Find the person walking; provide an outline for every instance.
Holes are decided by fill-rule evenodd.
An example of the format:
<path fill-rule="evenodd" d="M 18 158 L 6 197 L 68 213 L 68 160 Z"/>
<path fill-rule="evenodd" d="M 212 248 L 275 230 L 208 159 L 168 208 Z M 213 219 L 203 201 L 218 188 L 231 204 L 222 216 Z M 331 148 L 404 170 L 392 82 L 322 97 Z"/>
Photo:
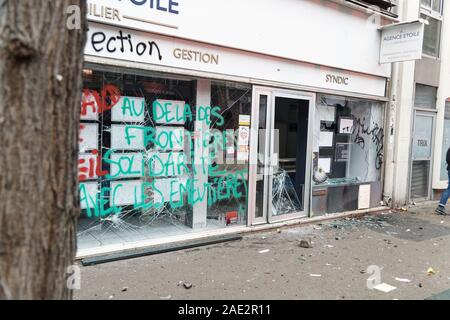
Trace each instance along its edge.
<path fill-rule="evenodd" d="M 443 192 L 438 208 L 436 209 L 436 213 L 440 215 L 446 215 L 446 205 L 450 197 L 450 148 L 449 148 L 446 155 L 447 169 L 448 174 L 449 182 L 447 189 Z"/>

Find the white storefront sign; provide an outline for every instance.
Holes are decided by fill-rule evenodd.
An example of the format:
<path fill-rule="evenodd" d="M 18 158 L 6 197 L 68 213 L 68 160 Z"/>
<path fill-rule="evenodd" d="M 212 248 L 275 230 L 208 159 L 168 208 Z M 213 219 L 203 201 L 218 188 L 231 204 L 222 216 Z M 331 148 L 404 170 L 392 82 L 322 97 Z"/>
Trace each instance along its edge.
<path fill-rule="evenodd" d="M 356 13 L 343 6 L 339 7 L 331 1 L 299 0 L 129 0 L 88 0 L 88 17 L 90 21 L 180 38 L 227 48 L 236 49 L 320 65 L 385 77 L 390 77 L 390 65 L 379 65 L 380 32 L 369 22 L 369 14 Z"/>
<path fill-rule="evenodd" d="M 422 57 L 424 30 L 424 25 L 422 21 L 413 21 L 415 22 L 397 24 L 388 26 L 382 28 L 382 34 L 380 56 L 380 64 L 414 60 L 421 59 Z"/>
<path fill-rule="evenodd" d="M 386 78 L 341 70 L 253 53 L 246 53 L 239 50 L 218 47 L 156 34 L 137 31 L 109 25 L 90 23 L 87 44 L 84 52 L 90 56 L 102 57 L 197 71 L 262 80 L 347 92 L 385 97 Z"/>

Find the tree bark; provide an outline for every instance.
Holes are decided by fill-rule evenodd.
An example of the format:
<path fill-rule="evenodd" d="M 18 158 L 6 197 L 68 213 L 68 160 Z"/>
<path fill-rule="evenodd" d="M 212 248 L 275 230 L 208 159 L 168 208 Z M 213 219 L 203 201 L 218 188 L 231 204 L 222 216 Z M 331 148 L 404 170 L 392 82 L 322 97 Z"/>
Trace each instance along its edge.
<path fill-rule="evenodd" d="M 86 31 L 85 18 L 85 0 L 0 0 L 0 299 L 70 299 L 73 293 L 67 287 L 67 268 L 73 264 L 76 250 L 76 226 L 79 213 L 78 186 L 77 176 L 79 115 L 82 84 L 83 51 Z M 67 7 L 76 4 L 81 10 L 81 30 L 68 30 L 67 25 Z"/>

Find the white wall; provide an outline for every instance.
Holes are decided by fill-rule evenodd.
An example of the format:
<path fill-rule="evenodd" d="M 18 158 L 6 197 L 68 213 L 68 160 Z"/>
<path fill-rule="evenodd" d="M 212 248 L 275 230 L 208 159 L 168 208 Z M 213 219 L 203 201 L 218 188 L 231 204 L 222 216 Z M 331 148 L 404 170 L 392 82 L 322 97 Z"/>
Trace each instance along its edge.
<path fill-rule="evenodd" d="M 396 120 L 393 127 L 394 133 L 393 137 L 387 134 L 385 150 L 388 154 L 385 155 L 387 160 L 386 164 L 385 175 L 386 182 L 384 191 L 386 198 L 390 198 L 394 207 L 399 207 L 408 203 L 409 199 L 410 148 L 411 148 L 412 117 L 414 92 L 415 61 L 404 62 L 398 63 L 398 74 L 392 78 L 396 80 L 392 85 L 394 94 L 391 99 L 388 121 L 392 118 Z M 419 19 L 419 10 L 420 0 L 401 0 L 399 8 L 400 19 L 403 21 L 409 21 Z M 390 124 L 386 126 L 388 129 Z"/>
<path fill-rule="evenodd" d="M 150 32 L 159 33 L 227 47 L 234 48 L 337 68 L 386 77 L 390 77 L 390 65 L 379 65 L 380 33 L 374 25 L 368 21 L 369 15 L 329 1 L 295 0 L 175 0 L 180 4 L 177 8 L 178 14 L 159 11 L 150 8 L 149 1 L 140 6 L 134 4 L 129 0 L 88 0 L 91 9 L 89 19 L 100 22 L 106 22 Z M 96 12 L 99 13 L 102 5 L 117 9 L 120 21 L 93 16 L 93 4 L 97 5 Z M 162 0 L 163 5 L 169 0 Z M 140 21 L 130 19 L 139 18 Z"/>
<path fill-rule="evenodd" d="M 85 49 L 87 55 L 142 63 L 155 66 L 167 66 L 182 70 L 201 71 L 217 75 L 220 79 L 223 75 L 240 77 L 244 79 L 255 79 L 280 83 L 280 87 L 286 84 L 301 85 L 307 87 L 320 88 L 382 97 L 386 96 L 386 78 L 305 63 L 259 54 L 246 53 L 240 50 L 223 48 L 161 35 L 91 22 L 89 26 L 88 38 Z M 215 63 L 206 63 L 197 59 L 192 54 L 192 59 L 188 56 L 187 52 L 193 52 L 211 55 L 217 58 Z M 121 41 L 117 40 L 117 36 L 129 38 L 132 45 L 131 47 L 127 40 L 123 40 L 123 53 Z M 186 53 L 186 57 L 175 54 L 181 50 Z M 155 44 L 150 54 L 149 41 Z M 138 51 L 138 45 L 144 46 L 145 50 Z M 336 81 L 340 78 L 347 79 L 343 82 Z"/>

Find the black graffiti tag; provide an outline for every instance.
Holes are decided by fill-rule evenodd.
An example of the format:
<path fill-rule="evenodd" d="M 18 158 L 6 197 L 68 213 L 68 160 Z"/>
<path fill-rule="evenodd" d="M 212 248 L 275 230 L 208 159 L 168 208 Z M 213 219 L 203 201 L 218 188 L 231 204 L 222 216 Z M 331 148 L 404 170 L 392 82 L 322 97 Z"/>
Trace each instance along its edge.
<path fill-rule="evenodd" d="M 366 120 L 365 117 L 361 118 L 355 118 L 355 123 L 353 131 L 353 135 L 355 135 L 354 143 L 358 145 L 363 149 L 365 149 L 365 141 L 364 136 L 367 135 L 376 146 L 376 157 L 375 166 L 377 170 L 381 169 L 383 162 L 384 138 L 385 137 L 383 128 L 381 128 L 378 124 L 374 122 L 372 126 L 366 124 Z"/>

